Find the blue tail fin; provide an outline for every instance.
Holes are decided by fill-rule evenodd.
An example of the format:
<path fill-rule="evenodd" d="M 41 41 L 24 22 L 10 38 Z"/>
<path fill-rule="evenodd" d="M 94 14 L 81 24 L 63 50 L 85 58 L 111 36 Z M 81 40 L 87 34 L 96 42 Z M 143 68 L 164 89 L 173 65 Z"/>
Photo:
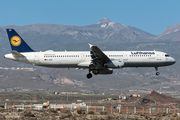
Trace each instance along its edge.
<path fill-rule="evenodd" d="M 18 34 L 14 29 L 6 29 L 9 39 L 10 44 L 12 49 L 12 51 L 23 52 L 33 52 L 35 51 L 31 49 L 27 44 Z"/>

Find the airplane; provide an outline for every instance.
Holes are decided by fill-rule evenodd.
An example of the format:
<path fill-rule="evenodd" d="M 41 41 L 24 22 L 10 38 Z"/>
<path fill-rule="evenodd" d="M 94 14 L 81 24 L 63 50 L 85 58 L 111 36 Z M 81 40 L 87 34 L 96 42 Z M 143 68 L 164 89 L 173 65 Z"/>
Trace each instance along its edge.
<path fill-rule="evenodd" d="M 4 55 L 4 59 L 5 58 L 16 61 L 34 65 L 37 66 L 49 67 L 54 68 L 70 68 L 85 69 L 89 69 L 89 72 L 86 77 L 89 79 L 92 78 L 92 72 L 94 75 L 103 74 L 111 74 L 113 73 L 113 69 L 120 69 L 126 67 L 155 67 L 156 73 L 156 75 L 159 75 L 158 68 L 159 67 L 167 66 L 172 65 L 176 62 L 174 58 L 170 57 L 167 53 L 158 51 L 107 51 L 103 51 L 99 48 L 98 47 L 91 44 L 89 44 L 91 50 L 89 51 L 57 51 L 49 50 L 42 52 L 37 52 L 30 48 L 28 45 L 19 35 L 14 29 L 6 29 L 8 36 L 10 44 L 12 50 L 10 54 L 8 54 Z"/>

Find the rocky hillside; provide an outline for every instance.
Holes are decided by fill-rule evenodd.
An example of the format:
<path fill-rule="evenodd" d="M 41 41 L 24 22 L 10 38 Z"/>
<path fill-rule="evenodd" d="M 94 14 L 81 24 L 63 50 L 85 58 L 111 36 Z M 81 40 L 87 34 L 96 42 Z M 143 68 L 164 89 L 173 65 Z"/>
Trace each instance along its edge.
<path fill-rule="evenodd" d="M 164 32 L 156 37 L 156 39 L 161 39 L 159 40 L 164 41 L 179 42 L 180 40 L 180 23 L 172 26 L 168 26 L 165 31 L 166 32 Z"/>
<path fill-rule="evenodd" d="M 163 105 L 178 104 L 180 101 L 179 100 L 165 95 L 157 93 L 158 92 L 152 91 L 151 94 L 146 95 L 139 100 L 141 104 L 147 104 L 152 103 L 156 105 L 162 105 L 163 103 Z"/>

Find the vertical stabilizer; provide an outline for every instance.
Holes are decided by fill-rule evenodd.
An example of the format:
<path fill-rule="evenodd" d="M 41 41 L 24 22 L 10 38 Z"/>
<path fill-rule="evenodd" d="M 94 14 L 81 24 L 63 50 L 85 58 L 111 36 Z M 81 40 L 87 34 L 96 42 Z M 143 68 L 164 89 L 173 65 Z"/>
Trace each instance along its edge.
<path fill-rule="evenodd" d="M 16 51 L 20 53 L 21 52 L 33 52 L 35 51 L 31 49 L 27 44 L 18 34 L 14 29 L 6 29 L 8 36 L 12 51 Z"/>

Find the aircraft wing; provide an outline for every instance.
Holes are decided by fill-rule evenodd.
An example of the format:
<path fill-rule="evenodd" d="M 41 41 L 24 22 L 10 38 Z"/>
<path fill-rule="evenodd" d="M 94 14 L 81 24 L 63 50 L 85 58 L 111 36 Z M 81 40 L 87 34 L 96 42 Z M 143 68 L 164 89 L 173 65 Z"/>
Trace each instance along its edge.
<path fill-rule="evenodd" d="M 91 49 L 91 50 L 90 54 L 91 52 L 92 64 L 95 65 L 96 69 L 103 67 L 104 67 L 104 63 L 106 63 L 111 60 L 96 46 L 92 46 L 94 45 L 89 44 Z"/>

